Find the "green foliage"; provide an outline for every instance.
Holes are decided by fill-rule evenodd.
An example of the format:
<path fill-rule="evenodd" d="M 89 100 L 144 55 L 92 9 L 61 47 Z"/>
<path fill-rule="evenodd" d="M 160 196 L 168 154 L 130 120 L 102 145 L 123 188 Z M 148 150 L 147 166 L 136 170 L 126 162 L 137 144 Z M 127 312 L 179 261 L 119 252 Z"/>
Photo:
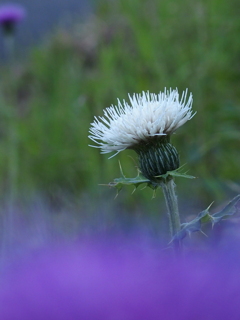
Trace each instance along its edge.
<path fill-rule="evenodd" d="M 239 127 L 240 111 L 239 84 L 240 80 L 239 67 L 240 42 L 239 38 L 240 22 L 237 10 L 237 1 L 210 0 L 192 1 L 124 0 L 99 2 L 96 9 L 96 15 L 69 32 L 61 29 L 46 43 L 32 51 L 27 61 L 19 68 L 13 71 L 10 79 L 6 74 L 1 80 L 1 105 L 0 178 L 2 191 L 7 183 L 6 167 L 8 162 L 8 141 L 6 107 L 10 95 L 16 97 L 14 102 L 17 114 L 18 152 L 19 157 L 18 176 L 18 188 L 21 192 L 38 190 L 51 194 L 60 188 L 76 194 L 98 188 L 99 182 L 111 180 L 118 172 L 117 160 L 121 161 L 130 176 L 135 168 L 127 156 L 131 151 L 126 151 L 109 160 L 95 149 L 89 147 L 88 130 L 94 115 L 101 115 L 104 108 L 116 103 L 118 98 L 127 100 L 127 94 L 147 90 L 156 93 L 167 87 L 178 88 L 180 92 L 186 88 L 193 93 L 194 100 L 193 109 L 198 112 L 195 117 L 181 128 L 172 138 L 172 142 L 180 153 L 182 163 L 187 163 L 190 170 L 198 177 L 198 187 L 196 196 L 205 202 L 217 197 L 223 196 L 228 181 L 239 182 L 239 150 L 240 134 Z M 189 182 L 181 182 L 178 192 L 188 195 Z"/>

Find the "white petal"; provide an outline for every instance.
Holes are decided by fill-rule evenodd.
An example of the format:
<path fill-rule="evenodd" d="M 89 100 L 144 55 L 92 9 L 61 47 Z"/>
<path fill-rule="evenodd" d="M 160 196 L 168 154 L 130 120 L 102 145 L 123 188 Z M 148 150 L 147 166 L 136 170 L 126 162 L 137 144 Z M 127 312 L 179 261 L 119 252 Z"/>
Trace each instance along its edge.
<path fill-rule="evenodd" d="M 118 105 L 109 107 L 104 110 L 104 116 L 100 117 L 94 117 L 94 121 L 91 125 L 89 138 L 96 143 L 103 153 L 108 153 L 116 150 L 116 154 L 128 148 L 132 148 L 139 143 L 141 143 L 154 136 L 170 135 L 178 128 L 193 117 L 192 108 L 193 97 L 191 93 L 187 99 L 187 91 L 184 91 L 180 99 L 179 98 L 178 90 L 165 90 L 157 95 L 149 92 L 142 92 L 142 94 L 133 94 L 132 98 L 129 94 L 130 105 L 125 100 L 121 103 L 118 99 Z"/>

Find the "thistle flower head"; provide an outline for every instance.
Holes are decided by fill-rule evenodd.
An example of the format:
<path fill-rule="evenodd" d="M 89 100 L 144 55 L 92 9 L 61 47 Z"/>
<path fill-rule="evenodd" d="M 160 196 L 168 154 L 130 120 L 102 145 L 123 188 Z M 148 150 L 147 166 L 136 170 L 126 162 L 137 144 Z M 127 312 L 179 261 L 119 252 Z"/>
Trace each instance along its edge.
<path fill-rule="evenodd" d="M 100 148 L 102 153 L 108 153 L 116 151 L 116 154 L 126 149 L 136 149 L 138 146 L 150 141 L 154 138 L 155 141 L 170 135 L 178 128 L 193 117 L 191 108 L 192 104 L 192 93 L 187 99 L 187 89 L 182 95 L 180 99 L 178 90 L 165 90 L 166 91 L 156 94 L 145 92 L 141 94 L 136 94 L 129 96 L 130 104 L 124 100 L 122 104 L 118 99 L 118 105 L 104 109 L 104 117 L 96 117 L 90 129 L 90 139 L 95 142 L 98 146 L 93 146 Z"/>
<path fill-rule="evenodd" d="M 26 13 L 23 7 L 19 5 L 13 4 L 5 4 L 0 7 L 0 24 L 2 25 L 4 32 L 9 33 L 11 33 L 13 30 L 16 23 L 20 21 L 24 18 Z"/>

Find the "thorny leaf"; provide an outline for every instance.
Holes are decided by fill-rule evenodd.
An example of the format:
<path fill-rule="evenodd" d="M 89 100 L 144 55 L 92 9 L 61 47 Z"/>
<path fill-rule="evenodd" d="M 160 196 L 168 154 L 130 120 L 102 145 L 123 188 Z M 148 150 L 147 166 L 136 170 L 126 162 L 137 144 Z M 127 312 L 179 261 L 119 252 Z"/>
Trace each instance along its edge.
<path fill-rule="evenodd" d="M 155 190 L 160 186 L 160 183 L 154 182 L 146 178 L 142 175 L 141 174 L 139 170 L 137 176 L 133 178 L 126 178 L 123 172 L 120 162 L 119 162 L 121 177 L 119 178 L 114 179 L 114 181 L 106 185 L 110 187 L 115 187 L 117 190 L 117 194 L 120 192 L 124 185 L 129 185 L 127 186 L 133 185 L 134 187 L 134 192 L 141 184 L 145 184 L 152 189 Z M 172 171 L 169 171 L 165 174 L 158 176 L 157 177 L 157 178 L 161 178 L 164 180 L 170 179 L 172 177 L 182 177 L 192 179 L 196 177 L 189 175 L 185 173 L 181 173 L 180 171 L 182 167 L 181 167 L 176 170 Z"/>
<path fill-rule="evenodd" d="M 119 178 L 114 179 L 114 181 L 106 185 L 110 187 L 115 187 L 117 190 L 117 194 L 120 192 L 124 185 L 129 185 L 129 186 L 133 185 L 134 187 L 134 192 L 137 188 L 137 187 L 141 185 L 142 184 L 146 184 L 153 189 L 155 189 L 159 186 L 156 184 L 154 184 L 149 180 L 143 176 L 141 175 L 139 171 L 138 172 L 137 176 L 133 178 L 126 178 L 123 172 L 120 162 L 119 162 L 121 177 Z"/>
<path fill-rule="evenodd" d="M 169 178 L 170 177 L 181 177 L 191 179 L 195 179 L 195 177 L 187 174 L 187 172 L 181 172 L 183 167 L 186 165 L 182 165 L 182 166 L 175 170 L 171 171 L 167 171 L 167 173 L 156 177 L 161 178 L 165 180 Z"/>
<path fill-rule="evenodd" d="M 230 201 L 222 210 L 212 215 L 210 215 L 209 210 L 212 204 L 206 209 L 198 214 L 196 218 L 195 218 L 191 221 L 187 223 L 183 223 L 181 226 L 181 230 L 173 237 L 172 241 L 175 240 L 180 240 L 186 237 L 187 235 L 197 231 L 202 231 L 201 228 L 204 223 L 206 223 L 211 222 L 213 227 L 217 222 L 218 222 L 224 218 L 231 216 L 236 213 L 237 210 L 235 206 L 240 199 L 240 195 L 238 195 Z"/>

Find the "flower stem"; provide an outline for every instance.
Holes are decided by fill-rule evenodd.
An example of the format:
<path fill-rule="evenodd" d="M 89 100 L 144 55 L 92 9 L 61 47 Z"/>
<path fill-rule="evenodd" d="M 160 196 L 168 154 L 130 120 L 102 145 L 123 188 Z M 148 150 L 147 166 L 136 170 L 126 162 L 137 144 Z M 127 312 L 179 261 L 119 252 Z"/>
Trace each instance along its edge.
<path fill-rule="evenodd" d="M 173 178 L 169 178 L 171 179 L 162 180 L 161 183 L 160 182 L 164 195 L 168 212 L 169 221 L 171 238 L 173 239 L 174 235 L 179 231 L 181 227 L 179 214 L 177 197 L 174 188 L 175 190 L 175 184 Z M 182 250 L 181 240 L 175 239 L 174 238 L 173 243 L 174 249 L 176 254 L 178 255 Z"/>

